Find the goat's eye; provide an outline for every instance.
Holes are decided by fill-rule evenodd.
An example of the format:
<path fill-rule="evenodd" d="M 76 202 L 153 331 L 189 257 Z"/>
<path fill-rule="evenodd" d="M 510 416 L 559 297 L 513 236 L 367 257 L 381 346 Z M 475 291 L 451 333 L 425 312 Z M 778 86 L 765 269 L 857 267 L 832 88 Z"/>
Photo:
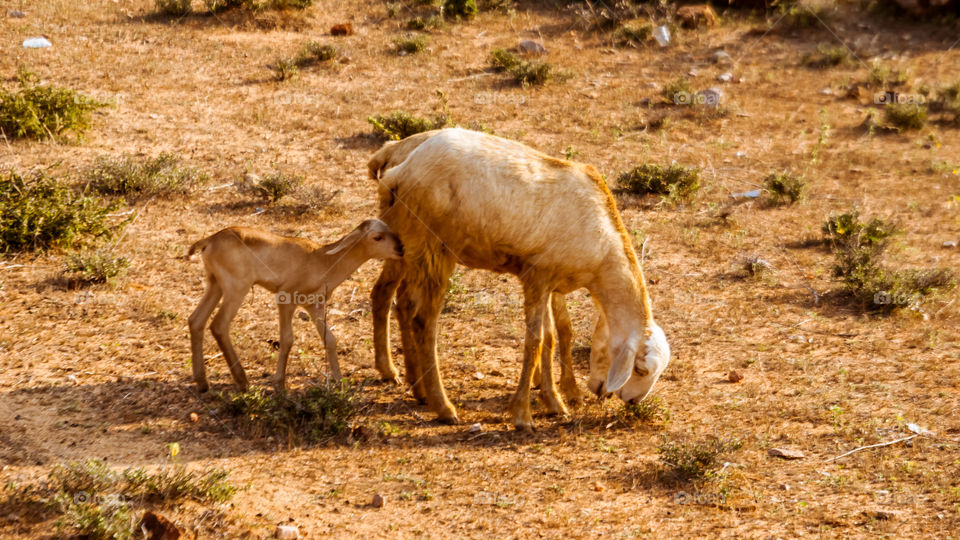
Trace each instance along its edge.
<path fill-rule="evenodd" d="M 378 242 L 383 240 L 383 236 L 379 235 L 375 235 L 374 237 L 373 235 L 373 240 Z"/>

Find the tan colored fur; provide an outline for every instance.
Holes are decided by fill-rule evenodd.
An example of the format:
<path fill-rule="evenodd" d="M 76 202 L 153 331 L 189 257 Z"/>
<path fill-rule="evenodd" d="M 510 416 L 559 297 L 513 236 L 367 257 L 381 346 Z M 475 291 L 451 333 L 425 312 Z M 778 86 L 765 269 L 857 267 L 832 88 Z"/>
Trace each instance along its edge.
<path fill-rule="evenodd" d="M 306 239 L 281 236 L 245 227 L 230 227 L 197 242 L 189 248 L 187 256 L 200 252 L 205 267 L 207 288 L 198 306 L 189 319 L 193 376 L 201 392 L 208 389 L 203 356 L 203 332 L 208 319 L 222 298 L 223 302 L 211 325 L 211 330 L 227 362 L 235 383 L 242 389 L 247 389 L 247 379 L 230 340 L 229 327 L 247 293 L 256 284 L 276 294 L 280 319 L 280 347 L 277 370 L 273 382 L 278 389 L 284 388 L 286 363 L 293 342 L 292 316 L 298 306 L 304 308 L 311 316 L 324 342 L 332 377 L 339 381 L 340 371 L 336 355 L 336 340 L 326 323 L 326 302 L 335 288 L 364 262 L 372 258 L 402 258 L 402 247 L 398 239 L 383 221 L 367 220 L 340 240 L 325 246 Z"/>

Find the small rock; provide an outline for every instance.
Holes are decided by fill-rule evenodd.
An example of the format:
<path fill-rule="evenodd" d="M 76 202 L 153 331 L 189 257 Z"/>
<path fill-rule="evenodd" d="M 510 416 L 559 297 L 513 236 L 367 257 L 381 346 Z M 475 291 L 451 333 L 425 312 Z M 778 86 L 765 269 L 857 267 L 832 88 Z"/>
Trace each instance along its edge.
<path fill-rule="evenodd" d="M 730 82 L 733 80 L 733 76 L 731 72 L 726 72 L 717 76 L 717 80 L 721 82 Z"/>
<path fill-rule="evenodd" d="M 687 75 L 690 77 L 696 77 L 698 74 L 696 68 L 692 68 L 688 71 Z"/>
<path fill-rule="evenodd" d="M 164 517 L 151 511 L 147 511 L 144 515 L 137 528 L 144 533 L 148 540 L 176 540 L 181 536 L 181 532 L 174 524 Z"/>
<path fill-rule="evenodd" d="M 331 27 L 330 32 L 332 36 L 348 36 L 354 34 L 354 30 L 352 24 L 348 23 L 341 24 L 337 24 Z"/>
<path fill-rule="evenodd" d="M 371 505 L 376 508 L 382 508 L 385 503 L 385 499 L 382 495 L 378 494 L 374 494 L 372 500 Z"/>
<path fill-rule="evenodd" d="M 779 485 L 780 489 L 781 489 L 785 491 L 789 491 L 791 488 L 792 487 L 788 484 L 781 484 Z"/>
<path fill-rule="evenodd" d="M 716 87 L 712 87 L 697 93 L 697 103 L 703 105 L 715 108 L 719 106 L 724 96 L 723 91 Z"/>
<path fill-rule="evenodd" d="M 604 484 L 603 484 L 599 481 L 595 481 L 593 487 L 594 490 L 598 492 L 604 492 L 606 488 Z"/>
<path fill-rule="evenodd" d="M 659 90 L 660 89 L 660 85 L 658 83 L 654 82 L 648 82 L 646 86 L 651 89 L 655 90 Z"/>
<path fill-rule="evenodd" d="M 8 17 L 13 18 L 24 18 L 26 15 L 26 13 L 22 11 L 18 10 L 9 10 L 8 13 Z"/>
<path fill-rule="evenodd" d="M 798 459 L 802 459 L 806 456 L 799 450 L 795 449 L 783 448 L 772 448 L 768 450 L 768 455 L 785 459 L 791 460 Z"/>
<path fill-rule="evenodd" d="M 944 241 L 942 245 L 943 248 L 954 248 L 957 246 L 957 242 L 953 241 Z"/>
<path fill-rule="evenodd" d="M 189 414 L 189 418 L 191 422 L 195 423 L 199 421 L 199 417 L 197 413 L 196 412 L 192 412 Z"/>
<path fill-rule="evenodd" d="M 287 525 L 278 525 L 275 535 L 277 539 L 284 540 L 294 540 L 299 538 L 299 532 L 297 526 Z"/>
<path fill-rule="evenodd" d="M 744 379 L 743 375 L 735 370 L 733 370 L 728 373 L 728 382 L 735 383 L 739 382 Z"/>
<path fill-rule="evenodd" d="M 71 374 L 67 376 L 67 378 L 68 380 L 76 384 L 79 384 L 79 380 L 78 379 L 75 375 Z"/>
<path fill-rule="evenodd" d="M 482 431 L 482 425 L 479 423 L 474 423 L 467 429 L 468 433 L 477 433 Z"/>
<path fill-rule="evenodd" d="M 22 45 L 26 48 L 47 48 L 52 46 L 52 43 L 47 39 L 43 37 L 36 37 L 32 38 L 29 38 L 24 41 Z"/>
<path fill-rule="evenodd" d="M 732 59 L 729 54 L 722 50 L 718 50 L 713 53 L 711 57 L 712 62 L 718 64 L 731 64 L 733 63 Z"/>
<path fill-rule="evenodd" d="M 518 44 L 518 48 L 522 53 L 527 54 L 542 55 L 547 53 L 547 49 L 540 43 L 535 41 L 529 40 L 523 40 Z"/>
<path fill-rule="evenodd" d="M 486 377 L 485 376 L 482 372 L 477 371 L 479 372 L 474 373 L 474 378 L 478 380 L 482 380 Z"/>

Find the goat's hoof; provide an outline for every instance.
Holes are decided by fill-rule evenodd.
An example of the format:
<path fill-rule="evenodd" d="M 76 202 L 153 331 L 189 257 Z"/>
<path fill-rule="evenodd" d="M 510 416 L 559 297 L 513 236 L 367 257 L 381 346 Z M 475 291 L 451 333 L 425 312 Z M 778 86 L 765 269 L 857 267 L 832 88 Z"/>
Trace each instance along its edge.
<path fill-rule="evenodd" d="M 209 384 L 205 382 L 201 383 L 197 383 L 197 389 L 200 394 L 205 393 L 209 391 Z"/>
<path fill-rule="evenodd" d="M 455 413 L 451 415 L 438 415 L 437 421 L 441 423 L 447 425 L 456 425 L 460 423 L 459 419 Z"/>
<path fill-rule="evenodd" d="M 534 432 L 534 427 L 532 421 L 514 421 L 514 427 L 516 431 L 530 434 Z"/>

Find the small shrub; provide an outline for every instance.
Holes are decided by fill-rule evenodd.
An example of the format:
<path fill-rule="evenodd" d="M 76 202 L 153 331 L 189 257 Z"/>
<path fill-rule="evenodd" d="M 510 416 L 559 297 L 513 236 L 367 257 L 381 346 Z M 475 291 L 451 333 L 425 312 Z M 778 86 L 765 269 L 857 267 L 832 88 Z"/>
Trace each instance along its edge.
<path fill-rule="evenodd" d="M 830 17 L 826 7 L 812 2 L 803 2 L 795 0 L 780 0 L 775 2 L 777 9 L 779 20 L 778 25 L 783 28 L 794 29 L 804 29 L 816 26 Z"/>
<path fill-rule="evenodd" d="M 690 104 L 694 92 L 687 77 L 680 77 L 675 80 L 664 85 L 661 91 L 661 96 L 671 103 L 676 104 Z"/>
<path fill-rule="evenodd" d="M 447 125 L 449 118 L 445 115 L 440 115 L 432 119 L 411 115 L 403 111 L 397 111 L 388 116 L 380 115 L 368 117 L 368 122 L 373 126 L 375 134 L 383 138 L 393 140 L 400 140 L 415 134 L 441 128 Z"/>
<path fill-rule="evenodd" d="M 851 62 L 849 50 L 845 46 L 833 47 L 821 44 L 819 45 L 816 53 L 807 53 L 802 59 L 801 64 L 807 67 L 817 69 L 823 69 L 842 65 L 846 65 Z"/>
<path fill-rule="evenodd" d="M 318 42 L 309 42 L 302 47 L 296 56 L 289 58 L 279 58 L 270 68 L 274 71 L 276 79 L 280 81 L 288 80 L 296 76 L 302 68 L 306 68 L 332 61 L 337 59 L 340 53 L 336 47 Z"/>
<path fill-rule="evenodd" d="M 909 76 L 906 71 L 890 68 L 882 64 L 879 59 L 875 59 L 872 65 L 866 82 L 868 86 L 878 88 L 886 88 L 902 86 L 909 80 Z"/>
<path fill-rule="evenodd" d="M 429 40 L 426 36 L 417 34 L 419 35 L 411 35 L 395 38 L 393 42 L 398 53 L 402 55 L 415 54 L 420 52 L 426 49 Z"/>
<path fill-rule="evenodd" d="M 558 70 L 550 64 L 542 61 L 530 61 L 522 60 L 516 55 L 500 47 L 491 52 L 490 61 L 491 67 L 498 72 L 505 72 L 511 75 L 516 83 L 524 87 L 532 85 L 542 85 L 553 79 L 569 79 L 569 74 Z"/>
<path fill-rule="evenodd" d="M 444 19 L 440 16 L 432 16 L 425 19 L 421 17 L 416 17 L 408 21 L 406 25 L 407 29 L 417 31 L 423 31 L 429 29 L 435 29 L 442 28 L 444 24 Z"/>
<path fill-rule="evenodd" d="M 58 496 L 56 500 L 63 509 L 64 515 L 57 522 L 58 531 L 62 535 L 65 530 L 69 530 L 84 538 L 91 540 L 126 540 L 132 538 L 134 533 L 134 519 L 131 515 L 129 505 L 118 499 L 109 496 L 103 503 L 85 502 L 76 502 L 67 495 Z"/>
<path fill-rule="evenodd" d="M 763 182 L 764 188 L 772 204 L 776 205 L 793 204 L 803 199 L 806 193 L 807 187 L 806 180 L 802 177 L 788 172 L 778 173 L 774 173 L 767 176 Z"/>
<path fill-rule="evenodd" d="M 119 196 L 130 202 L 145 198 L 156 197 L 165 198 L 188 194 L 209 181 L 209 176 L 200 170 L 186 166 L 178 156 L 168 153 L 160 153 L 157 157 L 139 160 L 131 156 L 111 157 L 101 156 L 87 173 L 87 177 L 90 188 L 103 195 Z"/>
<path fill-rule="evenodd" d="M 165 15 L 179 17 L 186 15 L 192 12 L 192 4 L 191 0 L 155 0 L 155 4 L 158 11 Z"/>
<path fill-rule="evenodd" d="M 302 177 L 296 176 L 290 176 L 278 171 L 266 176 L 254 185 L 253 189 L 256 194 L 272 203 L 276 203 L 285 196 L 292 194 L 299 188 L 303 181 Z"/>
<path fill-rule="evenodd" d="M 94 251 L 83 251 L 70 255 L 66 263 L 65 274 L 68 280 L 79 285 L 99 284 L 111 282 L 125 274 L 130 264 L 126 257 L 114 256 L 104 249 Z"/>
<path fill-rule="evenodd" d="M 664 201 L 677 202 L 691 199 L 700 186 L 700 169 L 695 167 L 687 167 L 676 164 L 665 167 L 655 164 L 643 164 L 619 175 L 618 184 L 621 190 L 636 195 L 656 194 L 661 196 Z"/>
<path fill-rule="evenodd" d="M 251 11 L 277 10 L 296 9 L 300 10 L 305 9 L 313 4 L 313 0 L 204 0 L 205 5 L 212 13 L 216 13 L 238 8 L 242 8 Z"/>
<path fill-rule="evenodd" d="M 349 422 L 359 411 L 360 396 L 358 389 L 346 380 L 309 388 L 304 391 L 269 395 L 260 388 L 254 388 L 249 391 L 230 395 L 221 392 L 220 398 L 225 404 L 226 412 L 241 418 L 248 427 L 261 434 L 280 434 L 308 442 L 316 442 L 326 437 L 341 433 L 349 427 Z"/>
<path fill-rule="evenodd" d="M 299 67 L 295 58 L 279 58 L 271 68 L 275 72 L 275 76 L 278 81 L 284 81 L 294 78 L 299 72 Z"/>
<path fill-rule="evenodd" d="M 633 46 L 634 47 L 641 45 L 648 41 L 652 35 L 652 26 L 645 24 L 640 26 L 625 25 L 620 27 L 614 31 L 611 37 L 614 44 L 621 47 Z"/>
<path fill-rule="evenodd" d="M 667 423 L 670 419 L 670 411 L 664 405 L 661 399 L 657 396 L 645 399 L 635 404 L 624 404 L 620 415 L 631 420 L 644 423 Z"/>
<path fill-rule="evenodd" d="M 927 117 L 927 106 L 916 104 L 904 104 L 892 103 L 884 106 L 884 121 L 885 125 L 898 131 L 922 129 L 926 123 Z"/>
<path fill-rule="evenodd" d="M 107 105 L 70 89 L 51 85 L 41 85 L 37 76 L 21 67 L 18 73 L 18 89 L 12 90 L 0 84 L 0 132 L 11 138 L 22 138 L 43 139 L 49 137 L 56 138 L 70 131 L 79 139 L 89 129 L 91 113 Z"/>
<path fill-rule="evenodd" d="M 829 218 L 823 227 L 824 237 L 833 249 L 835 259 L 834 274 L 844 285 L 844 290 L 860 305 L 867 310 L 889 311 L 898 307 L 916 306 L 921 299 L 940 290 L 948 290 L 956 285 L 955 273 L 947 269 L 922 269 L 890 270 L 882 264 L 891 237 L 902 232 L 897 226 L 880 218 L 874 218 L 866 223 L 861 222 L 857 210 Z"/>
<path fill-rule="evenodd" d="M 55 466 L 48 475 L 48 482 L 52 488 L 69 494 L 73 494 L 82 492 L 88 495 L 106 491 L 117 482 L 118 476 L 103 462 L 96 459 L 89 459 L 84 461 L 69 462 Z"/>
<path fill-rule="evenodd" d="M 123 471 L 122 477 L 128 491 L 147 501 L 159 502 L 191 499 L 202 502 L 226 502 L 236 493 L 237 488 L 228 482 L 229 471 L 221 469 L 212 469 L 202 473 L 190 472 L 182 466 L 163 467 L 154 473 L 149 473 L 141 468 L 134 469 L 130 468 Z"/>
<path fill-rule="evenodd" d="M 296 192 L 295 196 L 304 206 L 307 210 L 318 211 L 330 207 L 333 200 L 342 191 L 331 191 L 319 185 L 313 185 L 315 186 L 303 187 Z"/>
<path fill-rule="evenodd" d="M 706 440 L 687 440 L 674 441 L 666 436 L 663 442 L 657 449 L 661 462 L 669 467 L 669 471 L 681 482 L 711 480 L 717 478 L 717 470 L 725 456 L 740 449 L 742 444 L 739 440 L 713 437 Z"/>
<path fill-rule="evenodd" d="M 454 17 L 467 19 L 471 19 L 475 17 L 479 11 L 476 0 L 445 0 L 443 6 L 443 12 L 449 17 Z"/>
<path fill-rule="evenodd" d="M 109 238 L 116 229 L 107 223 L 108 215 L 119 207 L 119 203 L 107 204 L 97 198 L 78 194 L 68 184 L 39 172 L 28 180 L 16 173 L 11 172 L 4 176 L 0 175 L 0 253 L 60 247 L 71 247 L 86 240 Z"/>

